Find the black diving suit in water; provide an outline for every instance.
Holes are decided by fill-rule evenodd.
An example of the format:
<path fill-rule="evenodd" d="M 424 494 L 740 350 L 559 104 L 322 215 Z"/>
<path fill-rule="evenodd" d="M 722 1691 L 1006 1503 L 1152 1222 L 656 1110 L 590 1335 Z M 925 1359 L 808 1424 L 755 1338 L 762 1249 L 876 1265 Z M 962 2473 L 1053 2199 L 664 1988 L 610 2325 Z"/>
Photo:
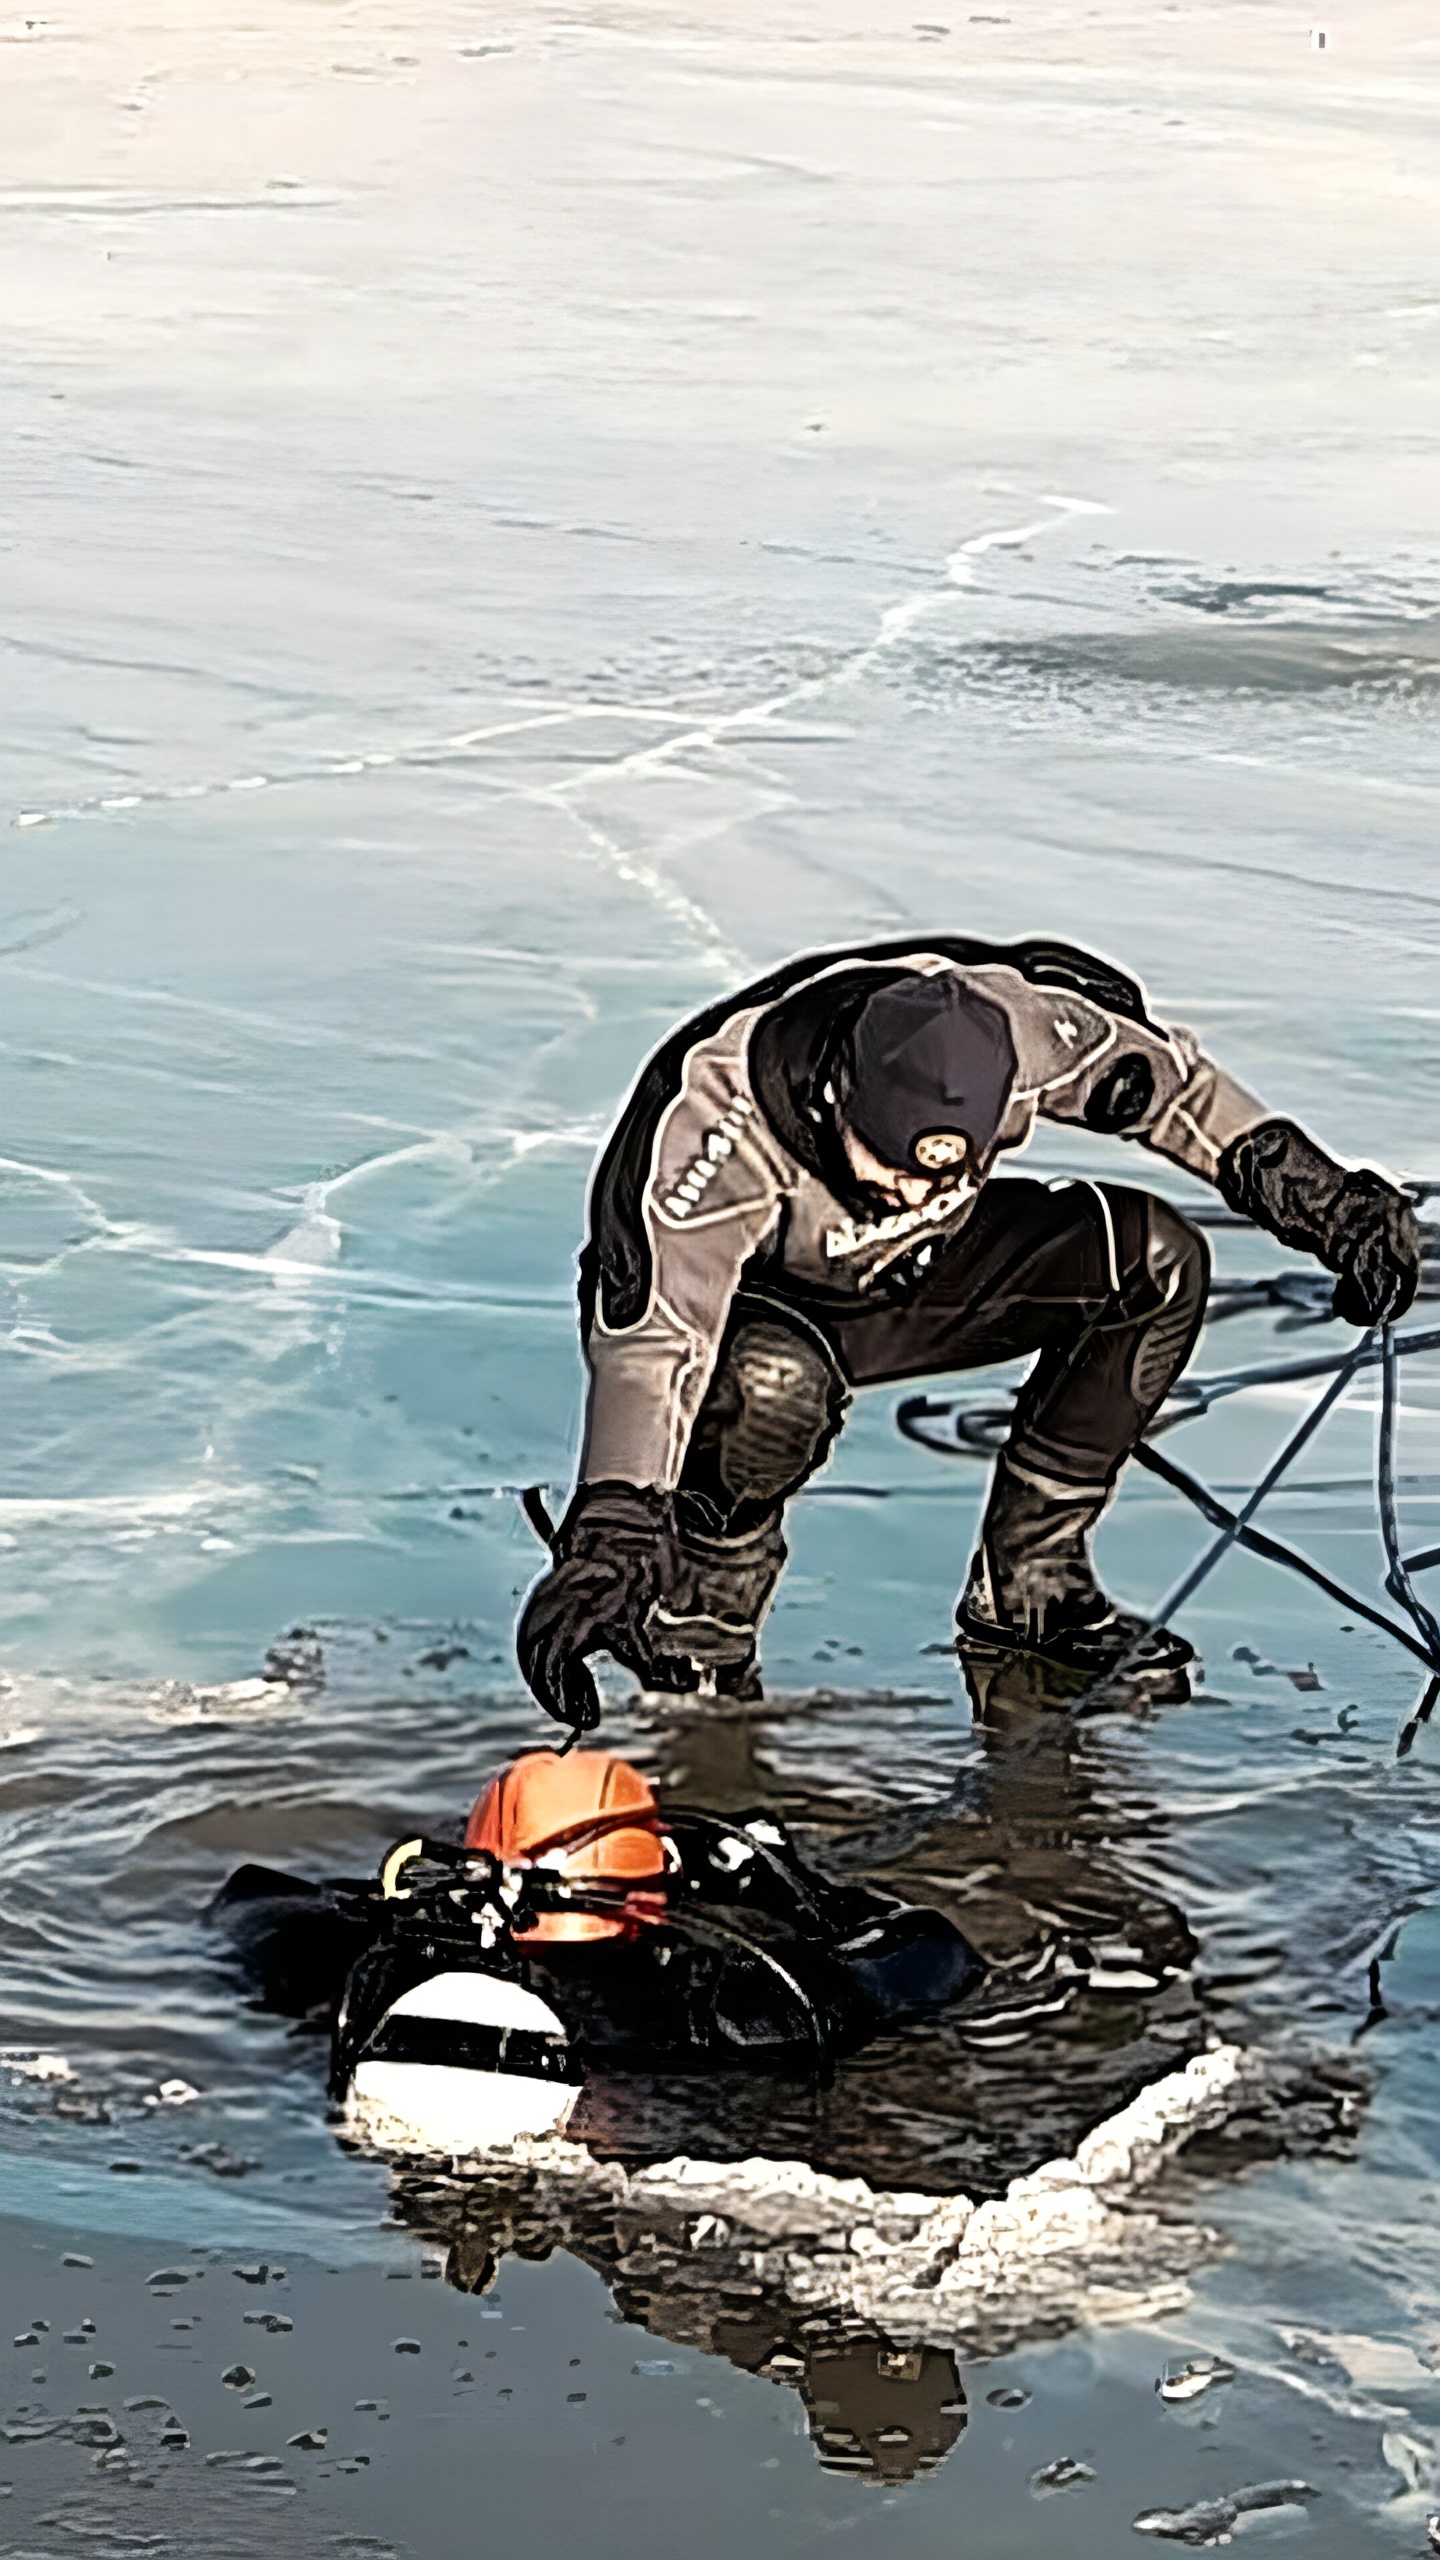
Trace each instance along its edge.
<path fill-rule="evenodd" d="M 963 1999 L 984 1977 L 984 1962 L 943 1913 L 821 1875 L 802 1861 L 784 1828 L 768 1811 L 732 1818 L 666 1811 L 671 1871 L 643 1888 L 570 1883 L 532 1868 L 521 1878 L 492 1856 L 433 1840 L 416 1841 L 400 1873 L 401 1891 L 386 1890 L 396 1852 L 377 1878 L 307 1880 L 253 1864 L 239 1868 L 209 1907 L 263 2006 L 333 2027 L 333 2093 L 342 2096 L 357 2062 L 383 2049 L 374 2039 L 397 1997 L 436 1973 L 471 1970 L 518 1982 L 540 1995 L 565 2028 L 568 2059 L 604 2072 L 822 2068 L 897 2021 Z M 624 1927 L 619 1938 L 575 1943 L 540 1936 L 546 1919 L 603 1918 Z M 408 2026 L 415 2060 L 446 2061 L 443 2034 Z"/>

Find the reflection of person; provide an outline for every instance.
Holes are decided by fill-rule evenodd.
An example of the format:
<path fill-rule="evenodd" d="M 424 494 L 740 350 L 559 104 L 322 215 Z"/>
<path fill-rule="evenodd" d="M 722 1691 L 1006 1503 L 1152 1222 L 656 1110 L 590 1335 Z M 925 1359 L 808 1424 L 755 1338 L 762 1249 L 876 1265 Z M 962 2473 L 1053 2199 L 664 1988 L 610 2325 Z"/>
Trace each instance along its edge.
<path fill-rule="evenodd" d="M 1190 1971 L 1196 1947 L 1183 1915 L 1117 1852 L 1132 1817 L 1118 1798 L 1103 1723 L 1058 1712 L 1064 1684 L 1034 1658 L 1013 1654 L 965 1668 L 975 1719 L 975 1745 L 931 1795 L 875 1789 L 875 1750 L 883 1751 L 884 1721 L 858 1701 L 837 1701 L 827 1715 L 833 1749 L 813 1774 L 766 1707 L 676 1700 L 652 1733 L 652 1781 L 662 1804 L 778 1814 L 820 1870 L 943 1911 L 985 1957 L 989 1979 L 959 2003 L 932 2010 L 838 2061 L 823 2085 L 767 2072 L 623 2077 L 601 2064 L 568 2127 L 597 2156 L 635 2166 L 711 2154 L 801 2159 L 839 2180 L 862 2178 L 874 2189 L 1001 2193 L 1010 2178 L 1070 2152 L 1091 2127 L 1207 2043 L 1211 2023 Z M 852 1762 L 858 1778 L 842 1811 L 825 1771 Z M 1153 1854 L 1157 1835 L 1148 1810 L 1145 1833 Z"/>
<path fill-rule="evenodd" d="M 1114 1606 L 1096 1584 L 1088 1544 L 1125 1460 L 1190 1353 L 1201 1319 L 1209 1269 L 1201 1235 L 1153 1193 L 1110 1183 L 988 1179 L 1040 1117 L 1138 1141 L 1217 1186 L 1228 1203 L 1337 1274 L 1336 1313 L 1360 1325 L 1401 1314 L 1415 1292 L 1419 1234 L 1406 1196 L 1378 1174 L 1338 1166 L 1292 1122 L 1274 1118 L 1183 1032 L 1152 1021 L 1141 988 L 1113 966 L 1062 944 L 1032 941 L 1006 948 L 940 937 L 801 958 L 680 1027 L 644 1067 L 597 1166 L 581 1273 L 590 1394 L 579 1486 L 519 1629 L 520 1664 L 546 1710 L 582 1726 L 598 1712 L 584 1656 L 606 1648 L 651 1687 L 753 1691 L 757 1633 L 784 1560 L 782 1506 L 826 1456 L 854 1387 L 1035 1355 L 993 1483 L 957 1620 L 961 1641 L 1031 1650 L 1075 1672 L 1173 1680 L 1191 1648 Z"/>
<path fill-rule="evenodd" d="M 989 1959 L 1007 1958 L 1023 1980 L 1083 1984 L 1089 1995 L 1081 2020 L 1070 2019 L 1050 2074 L 1030 2102 L 1033 2125 L 1053 2108 L 1062 2118 L 1051 2148 L 1062 2151 L 1075 2137 L 1063 2113 L 1077 2104 L 1076 2065 L 1090 2106 L 1100 2097 L 1113 2110 L 1164 2067 L 1162 2053 L 1204 2049 L 1208 2020 L 1190 1973 L 1199 1946 L 1182 1912 L 1116 1852 L 1132 1816 L 1121 1812 L 1099 1727 L 1054 1709 L 1063 1702 L 1060 1685 L 1041 1660 L 1013 1653 L 995 1658 L 965 1658 L 964 1673 L 983 1760 L 968 1789 L 975 1814 L 970 1853 L 977 1863 L 987 1847 L 993 1864 L 964 1906 Z M 919 1856 L 934 1860 L 936 1840 L 925 1839 Z M 1051 1968 L 1040 1960 L 1053 1949 Z"/>
<path fill-rule="evenodd" d="M 810 2353 L 801 2389 L 821 2466 L 879 2482 L 904 2481 L 939 2467 L 967 2424 L 966 2400 L 954 2359 L 948 2350 L 930 2346 L 896 2350 L 861 2335 Z"/>
<path fill-rule="evenodd" d="M 698 2249 L 662 2227 L 646 2233 L 651 2246 L 637 2253 L 648 2277 L 636 2281 L 634 2218 L 573 2197 L 560 2209 L 532 2186 L 508 2193 L 502 2172 L 487 2192 L 462 2181 L 400 2181 L 394 2199 L 397 2216 L 445 2248 L 445 2279 L 464 2294 L 489 2293 L 507 2252 L 533 2260 L 563 2246 L 597 2271 L 612 2289 L 620 2317 L 673 2344 L 724 2357 L 740 2370 L 799 2391 L 821 2466 L 872 2482 L 894 2484 L 939 2468 L 964 2432 L 968 2408 L 954 2353 L 939 2345 L 897 2346 L 852 2316 L 802 2309 L 755 2281 L 754 2257 L 728 2241 Z M 683 2281 L 659 2290 L 664 2274 L 683 2262 Z"/>

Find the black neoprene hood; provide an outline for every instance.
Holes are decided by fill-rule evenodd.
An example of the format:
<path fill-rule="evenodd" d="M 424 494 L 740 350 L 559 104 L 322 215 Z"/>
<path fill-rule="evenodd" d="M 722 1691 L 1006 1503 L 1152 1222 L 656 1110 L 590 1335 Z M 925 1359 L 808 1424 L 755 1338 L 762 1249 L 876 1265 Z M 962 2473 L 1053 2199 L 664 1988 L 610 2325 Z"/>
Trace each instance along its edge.
<path fill-rule="evenodd" d="M 1008 1021 L 1001 1009 L 949 972 L 908 976 L 877 991 L 861 1010 L 852 1032 L 842 1116 L 881 1164 L 903 1170 L 931 1171 L 915 1153 L 917 1142 L 928 1134 L 960 1132 L 967 1141 L 970 1167 L 983 1166 L 991 1155 L 1013 1091 L 1017 1062 Z"/>

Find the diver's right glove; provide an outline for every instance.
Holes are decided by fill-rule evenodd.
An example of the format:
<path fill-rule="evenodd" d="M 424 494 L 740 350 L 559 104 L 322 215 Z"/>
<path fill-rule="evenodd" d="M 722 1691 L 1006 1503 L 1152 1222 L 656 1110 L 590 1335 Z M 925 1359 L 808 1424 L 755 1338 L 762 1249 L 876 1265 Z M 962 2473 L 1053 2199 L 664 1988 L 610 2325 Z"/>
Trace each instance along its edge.
<path fill-rule="evenodd" d="M 1372 1170 L 1347 1170 L 1335 1164 L 1295 1123 L 1271 1119 L 1244 1133 L 1224 1151 L 1216 1179 L 1226 1203 L 1292 1248 L 1312 1253 L 1336 1276 L 1334 1315 L 1359 1327 L 1395 1320 L 1406 1313 L 1416 1294 L 1421 1268 L 1421 1237 L 1413 1206 L 1405 1193 Z"/>
<path fill-rule="evenodd" d="M 600 1720 L 599 1698 L 584 1657 L 605 1649 L 652 1686 L 694 1685 L 687 1667 L 651 1660 L 644 1623 L 651 1604 L 673 1583 L 679 1563 L 671 1497 L 654 1488 L 607 1480 L 580 1486 L 554 1541 L 554 1564 L 530 1594 L 517 1629 L 517 1653 L 522 1674 L 543 1710 L 578 1733 L 592 1730 Z"/>

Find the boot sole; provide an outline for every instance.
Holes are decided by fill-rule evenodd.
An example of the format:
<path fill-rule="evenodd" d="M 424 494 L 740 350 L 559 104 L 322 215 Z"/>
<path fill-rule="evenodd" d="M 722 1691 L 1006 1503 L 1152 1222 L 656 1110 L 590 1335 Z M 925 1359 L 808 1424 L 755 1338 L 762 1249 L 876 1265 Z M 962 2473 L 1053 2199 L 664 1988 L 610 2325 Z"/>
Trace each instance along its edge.
<path fill-rule="evenodd" d="M 1111 1681 L 1147 1689 L 1184 1678 L 1196 1658 L 1192 1649 L 1172 1661 L 1126 1665 L 1123 1646 L 1111 1661 L 1077 1662 L 1056 1651 L 1025 1640 L 1022 1636 L 958 1617 L 956 1623 L 956 1650 L 995 1663 L 1020 1655 L 1076 1682 L 1077 1688 L 1103 1691 Z"/>

